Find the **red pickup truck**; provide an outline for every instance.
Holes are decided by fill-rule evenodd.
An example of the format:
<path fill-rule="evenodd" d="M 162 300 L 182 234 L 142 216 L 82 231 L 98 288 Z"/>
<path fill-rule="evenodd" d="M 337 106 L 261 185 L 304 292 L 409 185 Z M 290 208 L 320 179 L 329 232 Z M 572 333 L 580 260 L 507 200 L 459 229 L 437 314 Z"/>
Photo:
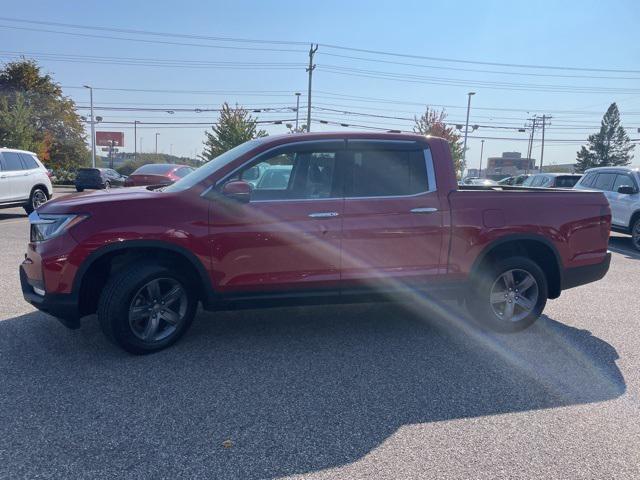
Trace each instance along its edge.
<path fill-rule="evenodd" d="M 603 278 L 609 267 L 608 238 L 612 213 L 604 194 L 597 192 L 514 187 L 458 187 L 447 141 L 437 138 L 399 134 L 321 133 L 265 137 L 239 145 L 166 188 L 143 187 L 72 195 L 46 203 L 30 216 L 30 243 L 19 273 L 25 300 L 60 319 L 70 328 L 78 328 L 82 317 L 96 312 L 102 328 L 109 338 L 131 353 L 148 353 L 174 343 L 191 324 L 199 302 L 209 310 L 301 303 L 352 302 L 394 297 L 399 291 L 424 292 L 432 302 L 447 298 L 465 299 L 475 319 L 499 331 L 518 331 L 532 324 L 541 314 L 548 298 L 557 298 L 562 290 Z"/>

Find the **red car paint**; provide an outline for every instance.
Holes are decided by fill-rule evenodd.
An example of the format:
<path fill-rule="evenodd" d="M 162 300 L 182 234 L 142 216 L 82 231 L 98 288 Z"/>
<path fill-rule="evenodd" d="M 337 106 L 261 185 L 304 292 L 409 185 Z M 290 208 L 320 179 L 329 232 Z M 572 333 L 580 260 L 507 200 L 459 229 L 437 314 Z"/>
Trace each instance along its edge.
<path fill-rule="evenodd" d="M 89 265 L 105 252 L 139 246 L 175 249 L 196 264 L 210 297 L 202 302 L 210 306 L 212 299 L 248 292 L 303 292 L 325 288 L 338 292 L 364 285 L 397 281 L 402 284 L 466 282 L 477 260 L 494 245 L 504 241 L 534 240 L 554 250 L 561 280 L 551 298 L 560 294 L 560 290 L 602 277 L 608 267 L 608 238 L 611 216 L 606 198 L 600 192 L 533 189 L 506 187 L 502 191 L 489 188 L 458 188 L 448 143 L 441 139 L 406 134 L 316 133 L 267 137 L 256 143 L 254 148 L 226 164 L 187 190 L 174 192 L 135 188 L 68 196 L 48 202 L 38 209 L 39 214 L 85 213 L 89 218 L 55 239 L 29 244 L 22 275 L 24 296 L 31 303 L 60 317 L 74 317 L 87 311 L 78 312 L 83 279 Z M 402 197 L 338 198 L 232 203 L 203 197 L 209 188 L 257 154 L 278 146 L 320 140 L 355 141 L 410 141 L 430 151 L 437 188 L 433 192 Z M 564 282 L 571 272 L 578 275 L 580 267 L 596 267 L 606 264 L 590 279 Z M 46 291 L 45 300 L 37 298 L 30 290 L 34 285 Z M 319 219 L 308 216 L 316 212 L 336 212 L 336 216 Z M 430 215 L 415 215 L 410 211 L 414 209 L 434 209 Z M 57 300 L 66 304 L 64 308 L 55 307 Z"/>
<path fill-rule="evenodd" d="M 183 177 L 182 172 L 186 172 L 182 169 L 192 170 L 192 168 L 186 165 L 170 164 L 148 164 L 139 168 L 130 175 L 125 181 L 125 187 L 138 186 L 163 185 L 169 185 Z"/>

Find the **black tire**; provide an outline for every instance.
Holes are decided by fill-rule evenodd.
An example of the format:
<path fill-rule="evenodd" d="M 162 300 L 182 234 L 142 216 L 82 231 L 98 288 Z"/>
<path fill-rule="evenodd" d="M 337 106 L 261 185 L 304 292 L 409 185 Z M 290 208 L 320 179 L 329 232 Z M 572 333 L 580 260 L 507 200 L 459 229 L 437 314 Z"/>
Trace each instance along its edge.
<path fill-rule="evenodd" d="M 144 260 L 130 265 L 109 279 L 99 299 L 97 314 L 101 328 L 107 338 L 123 349 L 134 354 L 146 354 L 155 352 L 168 347 L 177 341 L 190 327 L 197 309 L 198 299 L 194 293 L 196 289 L 191 279 L 175 268 L 159 264 L 151 260 Z M 186 300 L 186 306 L 179 322 L 173 331 L 165 337 L 151 341 L 142 340 L 131 324 L 130 317 L 133 308 L 140 308 L 133 305 L 145 286 L 154 281 L 164 282 L 171 281 L 176 282 L 182 286 Z M 166 323 L 165 327 L 170 327 L 170 323 Z"/>
<path fill-rule="evenodd" d="M 46 202 L 50 198 L 45 188 L 35 187 L 32 190 L 27 204 L 25 204 L 23 208 L 27 214 L 31 214 L 36 208 Z"/>
<path fill-rule="evenodd" d="M 505 333 L 521 331 L 533 324 L 541 315 L 548 298 L 548 284 L 545 274 L 537 264 L 528 258 L 519 256 L 514 256 L 488 263 L 473 279 L 472 289 L 468 303 L 468 310 L 473 320 L 492 330 Z M 525 284 L 525 278 L 529 283 L 528 275 L 534 279 L 535 283 L 525 289 L 526 296 L 516 288 L 509 290 L 504 279 L 509 276 L 509 271 L 515 287 Z M 505 300 L 500 300 L 496 303 L 492 303 L 495 299 L 494 295 L 501 297 L 503 293 Z M 527 303 L 531 308 L 521 307 L 520 303 Z M 510 320 L 505 319 L 511 315 Z"/>
<path fill-rule="evenodd" d="M 638 251 L 640 251 L 640 217 L 637 217 L 631 226 L 631 230 L 630 231 L 632 238 L 632 246 Z"/>
<path fill-rule="evenodd" d="M 77 192 L 83 192 L 84 190 L 84 188 L 77 186 L 75 187 Z"/>

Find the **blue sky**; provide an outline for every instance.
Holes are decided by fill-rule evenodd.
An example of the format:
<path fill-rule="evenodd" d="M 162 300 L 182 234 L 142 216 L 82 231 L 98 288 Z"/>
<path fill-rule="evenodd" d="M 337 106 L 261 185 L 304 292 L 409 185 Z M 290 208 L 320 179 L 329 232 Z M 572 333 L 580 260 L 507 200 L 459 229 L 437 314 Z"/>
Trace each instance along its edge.
<path fill-rule="evenodd" d="M 640 3 L 632 1 L 504 2 L 492 1 L 444 2 L 328 1 L 299 3 L 258 1 L 184 2 L 77 2 L 13 2 L 2 10 L 1 16 L 19 19 L 195 35 L 320 43 L 422 56 L 500 63 L 626 70 L 640 70 Z M 409 118 L 424 111 L 425 105 L 447 105 L 450 121 L 464 123 L 467 91 L 475 91 L 469 123 L 483 125 L 471 137 L 486 137 L 484 157 L 498 155 L 503 151 L 526 151 L 527 133 L 516 132 L 529 115 L 546 113 L 554 116 L 546 136 L 545 163 L 573 163 L 580 141 L 595 129 L 610 102 L 617 101 L 632 139 L 640 137 L 640 74 L 548 69 L 529 69 L 388 56 L 321 47 L 315 60 L 318 66 L 314 76 L 314 104 L 325 109 L 313 112 L 313 118 L 382 128 L 411 129 Z M 95 105 L 168 109 L 186 108 L 191 112 L 97 111 L 106 121 L 214 122 L 217 114 L 192 110 L 217 107 L 224 100 L 254 108 L 295 106 L 294 92 L 306 92 L 307 45 L 257 44 L 147 35 L 15 22 L 0 18 L 0 55 L 5 62 L 20 51 L 37 58 L 80 106 L 88 106 L 88 91 L 77 87 L 87 83 L 95 87 Z M 180 128 L 145 126 L 138 129 L 143 151 L 153 151 L 155 132 L 159 133 L 158 151 L 191 156 L 201 151 L 204 127 L 186 125 Z M 475 168 L 479 162 L 480 138 L 469 139 L 468 165 Z M 124 59 L 127 64 L 88 63 L 81 58 L 86 55 Z M 120 125 L 106 125 L 98 129 L 126 131 L 127 150 L 133 150 L 132 128 Z M 294 113 L 256 113 L 261 120 L 294 118 Z M 334 112 L 328 109 L 400 118 L 394 119 Z M 102 90 L 97 88 L 166 90 L 162 92 Z M 255 63 L 275 63 L 287 69 L 267 69 Z M 212 62 L 234 62 L 233 68 L 212 67 Z M 272 133 L 285 132 L 283 124 L 265 127 Z M 379 71 L 398 75 L 391 80 L 379 78 Z M 157 66 L 158 60 L 171 60 L 173 66 Z M 129 40 L 90 37 L 85 35 L 124 37 Z M 314 124 L 314 130 L 341 128 Z M 536 142 L 533 157 L 539 158 L 540 142 Z M 549 89 L 539 85 L 560 85 L 564 87 Z M 356 56 L 362 59 L 349 59 L 334 55 Z M 199 62 L 195 68 L 183 64 L 187 62 Z M 218 48 L 225 45 L 247 49 Z M 174 45 L 170 42 L 200 45 Z M 259 50 L 265 48 L 293 51 Z"/>

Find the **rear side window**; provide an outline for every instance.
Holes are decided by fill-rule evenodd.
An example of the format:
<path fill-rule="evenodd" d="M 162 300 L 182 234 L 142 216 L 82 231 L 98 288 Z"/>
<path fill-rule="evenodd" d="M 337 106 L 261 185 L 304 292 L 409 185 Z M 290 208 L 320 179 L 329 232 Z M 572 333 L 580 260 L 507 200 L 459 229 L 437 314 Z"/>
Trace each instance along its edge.
<path fill-rule="evenodd" d="M 426 192 L 429 188 L 425 158 L 422 150 L 354 150 L 351 162 L 352 166 L 345 180 L 346 196 L 351 197 L 368 197 L 401 196 L 411 195 Z"/>
<path fill-rule="evenodd" d="M 32 155 L 28 154 L 20 154 L 20 156 L 25 167 L 25 169 L 30 169 L 28 170 L 40 168 L 39 167 L 39 166 L 35 159 Z"/>
<path fill-rule="evenodd" d="M 149 164 L 142 166 L 135 171 L 134 174 L 158 174 L 162 175 L 167 173 L 174 168 L 174 165 L 156 164 Z"/>
<path fill-rule="evenodd" d="M 16 152 L 3 152 L 2 155 L 3 171 L 16 171 L 25 169 L 22 163 L 20 154 Z"/>
<path fill-rule="evenodd" d="M 193 171 L 193 169 L 188 167 L 184 167 L 180 168 L 175 171 L 175 175 L 180 178 L 181 178 L 187 175 Z"/>
<path fill-rule="evenodd" d="M 587 173 L 584 177 L 583 176 L 580 182 L 580 185 L 586 187 L 591 187 L 594 180 L 597 174 L 593 172 L 589 172 L 591 173 Z"/>
<path fill-rule="evenodd" d="M 594 188 L 600 190 L 607 191 L 611 191 L 615 180 L 616 174 L 614 173 L 599 173 L 592 186 Z"/>

